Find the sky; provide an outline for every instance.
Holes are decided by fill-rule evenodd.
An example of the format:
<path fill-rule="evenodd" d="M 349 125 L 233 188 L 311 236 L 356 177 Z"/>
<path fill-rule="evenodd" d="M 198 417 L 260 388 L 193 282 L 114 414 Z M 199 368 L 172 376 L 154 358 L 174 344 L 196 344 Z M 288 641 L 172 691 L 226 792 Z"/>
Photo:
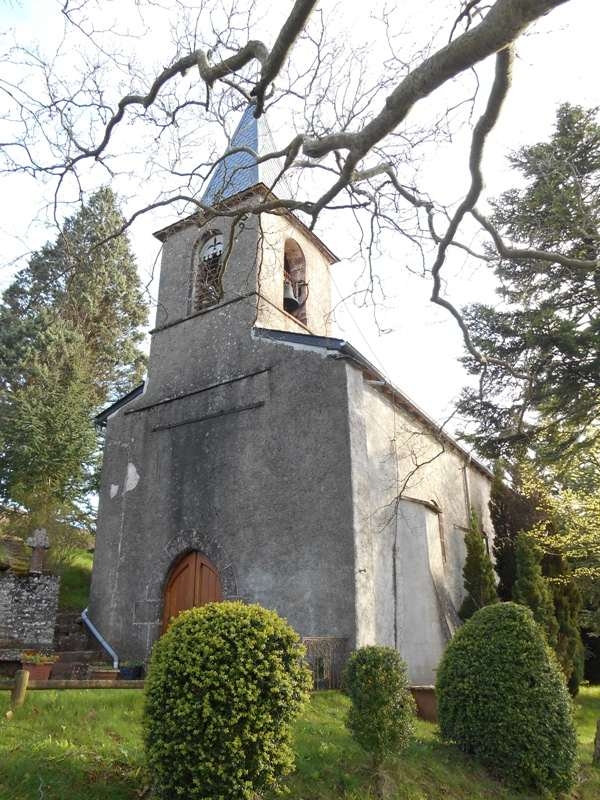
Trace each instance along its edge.
<path fill-rule="evenodd" d="M 458 360 L 462 352 L 461 337 L 455 322 L 428 301 L 431 290 L 430 281 L 409 271 L 411 254 L 401 241 L 389 239 L 376 264 L 387 298 L 375 308 L 361 308 L 349 299 L 336 306 L 336 335 L 348 340 L 430 415 L 441 421 L 450 416 L 455 399 L 467 379 Z M 557 107 L 562 101 L 589 106 L 600 105 L 598 34 L 600 27 L 600 2 L 596 0 L 571 0 L 536 24 L 519 42 L 511 91 L 486 148 L 484 163 L 487 197 L 493 197 L 516 183 L 507 163 L 507 154 L 518 147 L 550 137 Z M 3 176 L 0 197 L 0 249 L 3 265 L 0 269 L 0 289 L 8 283 L 15 270 L 16 259 L 55 236 L 40 208 L 49 200 L 49 188 L 25 176 Z M 421 166 L 422 182 L 437 199 L 458 202 L 467 185 L 467 129 L 461 129 L 449 143 L 440 143 Z M 13 29 L 20 41 L 49 45 L 61 32 L 59 4 L 48 0 L 6 0 L 0 3 L 0 28 Z M 341 212 L 333 220 L 330 214 L 317 232 L 342 259 L 334 272 L 334 293 L 339 301 L 352 293 L 364 265 L 347 258 L 355 249 L 357 235 L 352 217 Z M 476 301 L 494 301 L 494 281 L 487 268 L 462 256 L 453 258 L 447 269 L 445 290 L 449 298 L 458 305 Z M 155 297 L 159 245 L 150 233 L 170 222 L 169 211 L 143 218 L 131 231 L 132 245 L 137 256 L 142 279 Z M 451 6 L 443 0 L 412 0 L 398 4 L 397 14 L 403 14 L 406 44 L 412 48 L 427 40 L 438 9 Z M 359 43 L 364 24 L 364 4 L 344 4 L 346 32 Z M 164 63 L 171 58 L 162 30 L 152 30 L 143 41 L 144 48 L 158 52 L 164 47 Z M 491 75 L 488 63 L 479 70 L 483 97 Z M 452 86 L 435 97 L 432 102 L 442 103 L 452 98 Z M 107 9 L 120 8 L 119 4 L 107 3 Z M 321 6 L 333 6 L 327 0 Z"/>

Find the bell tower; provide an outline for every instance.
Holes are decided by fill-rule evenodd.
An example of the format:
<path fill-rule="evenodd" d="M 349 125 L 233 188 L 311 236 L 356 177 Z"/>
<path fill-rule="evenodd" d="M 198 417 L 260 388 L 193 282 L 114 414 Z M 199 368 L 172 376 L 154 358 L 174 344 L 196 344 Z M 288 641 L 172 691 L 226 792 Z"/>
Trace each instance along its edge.
<path fill-rule="evenodd" d="M 281 159 L 267 157 L 277 149 L 265 118 L 254 119 L 254 105 L 248 105 L 244 112 L 224 157 L 216 166 L 200 202 L 214 210 L 191 215 L 154 234 L 163 244 L 161 275 L 155 331 L 182 321 L 211 313 L 218 313 L 219 309 L 250 298 L 255 308 L 254 326 L 319 335 L 329 335 L 331 302 L 329 268 L 338 260 L 325 244 L 295 214 L 285 211 L 255 215 L 251 210 L 281 192 L 291 197 L 291 190 L 284 176 L 279 178 L 284 166 Z"/>

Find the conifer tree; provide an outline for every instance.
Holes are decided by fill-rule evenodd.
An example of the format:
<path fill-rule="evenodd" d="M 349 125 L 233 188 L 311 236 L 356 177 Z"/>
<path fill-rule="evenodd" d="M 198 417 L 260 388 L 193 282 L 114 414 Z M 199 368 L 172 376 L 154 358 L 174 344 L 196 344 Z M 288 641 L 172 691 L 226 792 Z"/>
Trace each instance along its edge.
<path fill-rule="evenodd" d="M 464 586 L 467 593 L 459 611 L 459 615 L 464 622 L 481 608 L 487 605 L 498 602 L 498 598 L 493 567 L 489 556 L 478 516 L 474 510 L 471 511 L 469 530 L 465 535 L 466 558 L 463 570 Z"/>
<path fill-rule="evenodd" d="M 145 359 L 139 347 L 147 314 L 134 259 L 126 237 L 116 235 L 124 221 L 111 190 L 106 188 L 96 192 L 76 215 L 67 219 L 56 241 L 42 246 L 4 293 L 0 307 L 0 500 L 12 530 L 15 526 L 9 512 L 17 510 L 16 518 L 25 532 L 41 520 L 51 528 L 54 516 L 78 515 L 86 506 L 86 499 L 94 485 L 99 459 L 98 436 L 93 427 L 93 416 L 107 400 L 128 389 L 140 379 Z"/>
<path fill-rule="evenodd" d="M 545 573 L 549 576 L 557 625 L 557 633 L 556 654 L 565 676 L 570 693 L 576 696 L 584 673 L 584 648 L 580 631 L 580 617 L 582 612 L 583 602 L 582 593 L 571 575 L 568 564 L 564 558 L 558 555 L 546 556 L 543 562 Z"/>
<path fill-rule="evenodd" d="M 521 178 L 515 188 L 505 192 L 493 204 L 495 225 L 508 243 L 534 250 L 549 250 L 587 261 L 587 266 L 576 269 L 556 263 L 550 266 L 534 257 L 514 260 L 491 255 L 499 285 L 500 305 L 475 304 L 463 310 L 473 343 L 486 358 L 478 361 L 469 353 L 464 360 L 469 370 L 482 378 L 476 389 L 464 389 L 459 411 L 474 422 L 467 437 L 488 458 L 515 457 L 517 451 L 530 450 L 540 462 L 551 465 L 600 445 L 600 316 L 598 300 L 600 284 L 598 265 L 600 212 L 600 122 L 597 110 L 564 104 L 558 108 L 555 129 L 549 140 L 524 147 L 510 157 L 510 163 Z"/>
<path fill-rule="evenodd" d="M 516 552 L 516 579 L 513 589 L 513 601 L 530 608 L 536 621 L 544 631 L 550 646 L 556 649 L 557 643 L 558 629 L 551 590 L 543 576 L 541 565 L 542 551 L 526 533 L 522 533 L 517 537 Z"/>
<path fill-rule="evenodd" d="M 520 532 L 530 530 L 540 519 L 541 513 L 537 507 L 535 496 L 523 492 L 519 465 L 506 466 L 498 460 L 495 464 L 489 506 L 490 514 L 494 529 L 494 541 L 493 545 L 494 567 L 499 579 L 497 590 L 501 600 L 509 602 L 512 598 L 512 591 L 516 576 L 516 541 Z M 506 482 L 509 476 L 511 485 Z"/>

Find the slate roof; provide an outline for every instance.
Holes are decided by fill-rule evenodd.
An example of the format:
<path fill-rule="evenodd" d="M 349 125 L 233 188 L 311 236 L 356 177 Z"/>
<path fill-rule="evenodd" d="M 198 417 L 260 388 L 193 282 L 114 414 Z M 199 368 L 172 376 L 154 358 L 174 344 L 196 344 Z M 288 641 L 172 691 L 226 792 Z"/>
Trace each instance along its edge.
<path fill-rule="evenodd" d="M 258 163 L 256 157 L 249 152 L 240 151 L 225 157 L 217 166 L 202 197 L 202 202 L 207 205 L 213 205 L 223 200 L 238 194 L 260 183 L 272 188 L 283 166 L 283 159 L 277 158 Z M 254 116 L 254 104 L 250 104 L 246 108 L 232 137 L 228 150 L 244 147 L 249 148 L 259 157 L 277 149 L 264 114 L 257 120 Z M 286 180 L 282 178 L 276 183 L 276 188 L 283 189 L 283 193 L 291 196 L 291 190 Z"/>

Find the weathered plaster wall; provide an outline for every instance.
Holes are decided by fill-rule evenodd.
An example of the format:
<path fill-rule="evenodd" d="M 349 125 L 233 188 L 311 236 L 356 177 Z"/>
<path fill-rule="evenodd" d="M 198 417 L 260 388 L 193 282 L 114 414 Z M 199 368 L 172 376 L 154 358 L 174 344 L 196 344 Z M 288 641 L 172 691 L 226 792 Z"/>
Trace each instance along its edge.
<path fill-rule="evenodd" d="M 344 637 L 353 643 L 355 634 L 353 525 L 348 448 L 346 365 L 322 358 L 322 352 L 294 348 L 254 336 L 243 302 L 193 319 L 154 334 L 153 358 L 169 362 L 150 377 L 151 390 L 109 419 L 90 607 L 91 618 L 121 656 L 144 656 L 159 633 L 164 582 L 173 560 L 190 548 L 202 550 L 226 578 L 225 593 L 278 610 L 302 635 Z M 152 405 L 156 400 L 174 396 L 178 400 Z"/>
<path fill-rule="evenodd" d="M 490 536 L 492 529 L 488 508 L 490 481 L 464 455 L 437 436 L 414 416 L 394 403 L 376 387 L 368 384 L 356 368 L 357 379 L 352 385 L 354 406 L 361 403 L 366 435 L 366 460 L 355 461 L 353 473 L 363 486 L 358 502 L 363 509 L 368 507 L 372 567 L 370 575 L 374 588 L 373 611 L 363 610 L 364 639 L 397 647 L 408 664 L 411 682 L 431 683 L 445 643 L 456 623 L 456 614 L 463 597 L 464 532 L 468 524 L 468 509 L 471 504 L 482 517 L 484 529 Z M 358 532 L 365 564 L 369 562 L 365 533 Z M 365 582 L 367 573 L 362 573 L 361 580 Z"/>
<path fill-rule="evenodd" d="M 329 260 L 324 254 L 302 229 L 284 216 L 264 214 L 261 220 L 261 254 L 258 266 L 258 285 L 261 298 L 257 323 L 261 327 L 292 331 L 307 332 L 307 328 L 312 334 L 325 336 L 329 335 L 331 328 L 331 297 Z M 308 284 L 308 298 L 306 304 L 307 321 L 305 327 L 297 322 L 292 316 L 286 314 L 274 316 L 274 308 L 282 308 L 284 251 L 286 239 L 292 239 L 301 247 L 306 263 L 306 280 Z"/>
<path fill-rule="evenodd" d="M 22 576 L 8 572 L 0 573 L 0 640 L 18 642 L 24 646 L 37 647 L 51 647 L 53 642 L 60 578 L 53 575 L 36 575 Z"/>
<path fill-rule="evenodd" d="M 231 246 L 231 251 L 223 277 L 223 304 L 246 293 L 256 291 L 256 274 L 255 270 L 258 249 L 259 229 L 257 220 L 253 217 L 242 225 L 234 226 L 232 218 L 226 217 L 217 217 L 207 226 L 202 227 L 192 224 L 186 224 L 171 233 L 163 244 L 156 322 L 156 327 L 159 328 L 185 318 L 191 314 L 191 295 L 193 280 L 194 260 L 197 248 L 211 231 L 218 231 L 223 234 L 225 251 Z"/>
<path fill-rule="evenodd" d="M 254 216 L 235 226 L 230 217 L 217 217 L 206 227 L 188 224 L 173 232 L 163 244 L 158 302 L 155 326 L 161 328 L 190 316 L 195 254 L 210 231 L 218 231 L 223 234 L 225 250 L 231 249 L 223 276 L 223 304 L 249 293 L 257 293 L 259 297 L 254 297 L 256 325 L 262 327 L 301 332 L 311 332 L 317 335 L 328 335 L 331 325 L 330 260 L 300 226 L 285 216 L 263 214 L 259 222 Z M 306 263 L 306 280 L 309 286 L 306 305 L 307 321 L 305 326 L 283 310 L 283 254 L 286 239 L 293 239 L 302 249 Z"/>

